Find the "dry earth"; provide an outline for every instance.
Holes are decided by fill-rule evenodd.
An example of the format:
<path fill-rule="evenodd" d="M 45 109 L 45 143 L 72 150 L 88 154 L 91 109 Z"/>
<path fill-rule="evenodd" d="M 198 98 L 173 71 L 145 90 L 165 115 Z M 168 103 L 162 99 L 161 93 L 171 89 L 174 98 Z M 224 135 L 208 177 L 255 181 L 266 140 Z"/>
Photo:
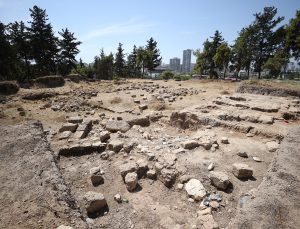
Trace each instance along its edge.
<path fill-rule="evenodd" d="M 299 130 L 300 98 L 235 93 L 239 83 L 216 81 L 191 80 L 182 82 L 169 81 L 125 80 L 118 82 L 84 82 L 76 83 L 69 81 L 62 87 L 48 89 L 42 88 L 20 89 L 18 93 L 0 98 L 0 134 L 1 138 L 0 153 L 1 188 L 0 193 L 0 228 L 56 228 L 62 225 L 78 228 L 202 228 L 300 228 L 299 197 L 299 161 L 300 135 Z M 98 196 L 94 193 L 102 193 L 105 197 Z M 99 200 L 91 203 L 91 197 Z"/>

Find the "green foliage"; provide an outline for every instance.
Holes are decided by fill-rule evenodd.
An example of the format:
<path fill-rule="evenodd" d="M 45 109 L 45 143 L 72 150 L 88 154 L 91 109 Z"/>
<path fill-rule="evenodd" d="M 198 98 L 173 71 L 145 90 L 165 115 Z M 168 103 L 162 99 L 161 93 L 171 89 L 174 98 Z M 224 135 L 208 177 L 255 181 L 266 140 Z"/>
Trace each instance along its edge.
<path fill-rule="evenodd" d="M 95 73 L 95 70 L 91 64 L 85 64 L 81 62 L 82 63 L 76 64 L 76 66 L 71 70 L 71 74 L 79 74 L 83 76 L 85 76 L 89 78 L 92 78 Z"/>
<path fill-rule="evenodd" d="M 158 48 L 157 47 L 157 42 L 151 37 L 147 42 L 146 49 L 145 47 L 146 55 L 144 55 L 146 61 L 145 62 L 145 67 L 147 67 L 149 71 L 151 71 L 155 68 L 161 64 L 162 57 L 160 56 L 160 52 Z"/>
<path fill-rule="evenodd" d="M 286 55 L 286 53 L 282 52 L 277 52 L 274 57 L 269 58 L 264 65 L 263 68 L 264 69 L 270 70 L 270 75 L 273 77 L 279 76 L 280 73 L 282 68 L 288 63 L 288 59 Z"/>
<path fill-rule="evenodd" d="M 147 59 L 147 52 L 143 47 L 139 47 L 137 50 L 137 55 L 136 60 L 137 68 L 143 69 L 142 70 L 142 75 L 144 75 L 145 67 Z"/>
<path fill-rule="evenodd" d="M 171 71 L 166 71 L 162 72 L 162 74 L 160 76 L 161 79 L 166 80 L 172 79 L 174 77 L 174 73 Z"/>
<path fill-rule="evenodd" d="M 95 58 L 94 65 L 96 76 L 98 79 L 109 80 L 113 79 L 114 62 L 114 58 L 112 53 L 108 54 L 110 55 L 105 55 L 104 52 L 104 50 L 102 49 L 99 57 L 96 56 Z"/>
<path fill-rule="evenodd" d="M 133 51 L 128 55 L 127 62 L 127 73 L 129 77 L 137 77 L 141 75 L 141 69 L 139 65 L 138 64 L 138 60 L 137 55 L 138 57 L 137 50 L 137 49 L 135 45 L 134 44 Z"/>
<path fill-rule="evenodd" d="M 123 50 L 122 45 L 120 42 L 119 44 L 116 55 L 115 55 L 114 72 L 115 70 L 116 77 L 124 77 L 125 73 L 125 62 L 124 58 L 125 56 L 123 52 L 124 52 L 124 48 Z"/>
<path fill-rule="evenodd" d="M 291 53 L 293 57 L 297 60 L 299 60 L 300 58 L 300 10 L 298 10 L 297 9 L 295 18 L 291 19 L 287 28 L 286 37 L 286 44 L 288 49 Z"/>
<path fill-rule="evenodd" d="M 59 53 L 59 62 L 58 67 L 60 74 L 64 75 L 68 75 L 71 71 L 71 69 L 75 67 L 76 63 L 76 61 L 75 57 L 79 52 L 77 46 L 81 44 L 82 43 L 78 41 L 77 42 L 75 36 L 74 38 L 74 33 L 72 33 L 66 28 L 61 30 L 63 31 L 58 33 L 63 37 L 58 42 L 60 48 Z"/>
<path fill-rule="evenodd" d="M 216 66 L 217 67 L 224 70 L 224 74 L 223 78 L 225 78 L 226 72 L 230 58 L 230 54 L 231 50 L 228 46 L 227 43 L 222 43 L 217 49 L 216 53 L 213 58 L 214 61 Z"/>
<path fill-rule="evenodd" d="M 189 75 L 180 75 L 180 79 L 183 81 L 190 80 L 191 78 L 191 76 Z"/>

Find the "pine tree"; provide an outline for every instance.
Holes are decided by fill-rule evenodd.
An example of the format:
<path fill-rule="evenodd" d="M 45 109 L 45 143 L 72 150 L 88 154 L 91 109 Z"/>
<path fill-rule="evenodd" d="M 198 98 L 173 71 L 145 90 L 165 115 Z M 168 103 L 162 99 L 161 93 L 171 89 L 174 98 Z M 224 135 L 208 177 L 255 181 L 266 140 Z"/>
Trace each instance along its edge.
<path fill-rule="evenodd" d="M 124 77 L 125 69 L 125 62 L 124 58 L 125 56 L 123 52 L 124 50 L 121 43 L 119 43 L 119 45 L 117 49 L 117 52 L 115 56 L 115 62 L 114 67 L 116 76 L 119 77 Z"/>
<path fill-rule="evenodd" d="M 287 28 L 286 41 L 287 48 L 291 53 L 293 57 L 297 60 L 299 60 L 300 58 L 300 10 L 298 10 L 297 9 L 295 18 L 293 18 L 291 19 Z"/>
<path fill-rule="evenodd" d="M 155 68 L 161 64 L 162 57 L 160 56 L 160 52 L 158 48 L 157 47 L 157 42 L 151 37 L 147 42 L 146 49 L 145 49 L 147 54 L 146 58 L 145 67 L 147 67 L 150 72 Z"/>
<path fill-rule="evenodd" d="M 75 57 L 79 52 L 77 46 L 81 44 L 81 42 L 77 41 L 75 37 L 74 38 L 74 33 L 72 33 L 66 28 L 61 30 L 63 31 L 58 33 L 62 36 L 62 40 L 61 38 L 58 43 L 59 45 L 59 71 L 62 75 L 66 75 L 70 73 L 72 69 L 76 66 L 76 61 Z"/>
<path fill-rule="evenodd" d="M 140 69 L 137 63 L 138 59 L 137 58 L 137 49 L 135 45 L 134 44 L 133 51 L 128 55 L 127 62 L 127 71 L 130 77 L 136 77 L 140 75 Z"/>
<path fill-rule="evenodd" d="M 19 22 L 15 22 L 9 25 L 10 33 L 10 37 L 11 43 L 15 50 L 18 59 L 20 63 L 20 72 L 22 76 L 19 77 L 23 77 L 23 75 L 26 75 L 28 80 L 31 76 L 30 63 L 30 48 L 29 33 L 23 21 Z"/>
<path fill-rule="evenodd" d="M 139 47 L 137 50 L 137 59 L 136 57 L 137 68 L 142 69 L 142 76 L 144 76 L 145 69 L 147 58 L 147 52 L 144 47 Z"/>
<path fill-rule="evenodd" d="M 36 6 L 34 6 L 30 11 L 30 15 L 33 21 L 29 22 L 32 26 L 29 28 L 30 34 L 31 50 L 32 58 L 35 60 L 37 73 L 39 75 L 51 74 L 56 73 L 56 62 L 58 49 L 57 46 L 57 39 L 54 35 L 51 24 L 47 23 L 48 17 L 46 11 Z"/>
<path fill-rule="evenodd" d="M 14 50 L 9 41 L 9 38 L 6 32 L 6 27 L 1 21 L 0 23 L 0 80 L 11 80 L 15 79 L 15 73 L 17 72 L 16 68 L 17 62 L 16 54 L 15 54 Z"/>

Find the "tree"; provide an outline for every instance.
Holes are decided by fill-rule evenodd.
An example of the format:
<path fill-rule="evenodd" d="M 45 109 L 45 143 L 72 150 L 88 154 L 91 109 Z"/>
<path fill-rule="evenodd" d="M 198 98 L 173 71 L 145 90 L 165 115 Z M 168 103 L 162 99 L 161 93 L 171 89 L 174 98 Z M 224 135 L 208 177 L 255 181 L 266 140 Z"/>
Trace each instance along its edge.
<path fill-rule="evenodd" d="M 226 71 L 229 63 L 230 58 L 230 54 L 231 50 L 228 46 L 227 43 L 223 43 L 217 48 L 216 53 L 213 58 L 214 61 L 217 68 L 218 67 L 219 69 L 223 69 L 224 73 L 223 72 L 223 77 L 224 79 L 226 75 Z"/>
<path fill-rule="evenodd" d="M 224 40 L 221 35 L 221 33 L 217 30 L 216 30 L 213 37 L 211 37 L 213 41 L 206 40 L 203 45 L 203 51 L 197 53 L 197 57 L 196 66 L 197 69 L 201 69 L 201 73 L 207 71 L 211 78 L 215 78 L 217 77 L 216 66 L 214 59 L 213 59 L 216 54 L 218 47 L 222 44 Z"/>
<path fill-rule="evenodd" d="M 10 80 L 15 79 L 16 68 L 17 60 L 13 47 L 10 44 L 8 36 L 6 32 L 6 27 L 1 21 L 0 24 L 0 79 L 3 80 Z"/>
<path fill-rule="evenodd" d="M 286 33 L 286 43 L 288 50 L 296 60 L 299 60 L 300 58 L 300 10 L 298 10 L 297 9 L 295 18 L 291 19 L 287 28 Z"/>
<path fill-rule="evenodd" d="M 31 52 L 32 57 L 35 61 L 36 65 L 37 75 L 41 75 L 50 74 L 56 73 L 56 64 L 58 48 L 57 45 L 57 39 L 54 35 L 51 24 L 47 23 L 48 19 L 48 14 L 47 16 L 46 11 L 36 6 L 34 6 L 30 11 L 30 15 L 33 21 L 28 22 L 32 25 L 29 29 L 30 34 Z"/>
<path fill-rule="evenodd" d="M 115 56 L 115 62 L 114 66 L 115 70 L 115 73 L 117 77 L 123 77 L 125 72 L 125 62 L 124 58 L 125 56 L 123 52 L 124 50 L 121 43 L 119 43 L 119 45 L 117 49 L 117 52 Z"/>
<path fill-rule="evenodd" d="M 146 49 L 145 49 L 147 54 L 146 57 L 145 67 L 151 72 L 155 68 L 161 64 L 162 57 L 160 56 L 160 52 L 158 48 L 157 47 L 157 42 L 151 37 L 147 42 Z"/>
<path fill-rule="evenodd" d="M 288 61 L 289 61 L 286 54 L 287 53 L 282 50 L 280 51 L 278 51 L 274 56 L 274 57 L 269 58 L 264 65 L 263 68 L 264 69 L 270 70 L 270 75 L 274 77 L 275 75 L 275 77 L 279 76 L 280 73 L 282 69 L 283 68 L 287 65 Z"/>
<path fill-rule="evenodd" d="M 10 31 L 9 35 L 11 43 L 11 44 L 14 48 L 17 57 L 20 64 L 20 74 L 21 74 L 19 78 L 22 78 L 23 81 L 23 75 L 26 75 L 28 80 L 31 76 L 30 63 L 30 50 L 31 50 L 29 38 L 29 33 L 23 21 L 20 22 L 15 22 L 10 24 L 9 27 L 9 31 Z"/>
<path fill-rule="evenodd" d="M 112 53 L 108 54 L 110 55 L 105 55 L 104 50 L 102 49 L 99 57 L 95 57 L 94 68 L 95 66 L 96 77 L 99 79 L 107 80 L 111 80 L 113 78 L 114 62 L 114 58 Z"/>
<path fill-rule="evenodd" d="M 70 73 L 72 69 L 76 66 L 76 61 L 75 57 L 79 52 L 77 46 L 81 44 L 74 36 L 74 33 L 71 33 L 66 27 L 65 31 L 63 28 L 61 32 L 58 33 L 63 37 L 58 41 L 59 47 L 59 53 L 58 57 L 59 61 L 59 65 L 58 67 L 59 71 L 62 75 L 66 75 Z"/>
<path fill-rule="evenodd" d="M 274 7 L 265 7 L 263 13 L 255 13 L 255 20 L 253 23 L 253 28 L 255 32 L 255 40 L 256 42 L 254 46 L 254 66 L 259 75 L 257 76 L 260 78 L 262 68 L 264 64 L 269 58 L 273 56 L 276 50 L 279 41 L 275 39 L 276 35 L 275 31 L 275 27 L 285 18 L 283 17 L 279 17 L 275 18 L 278 10 Z"/>
<path fill-rule="evenodd" d="M 146 62 L 148 57 L 147 56 L 147 51 L 143 48 L 145 47 L 139 47 L 137 50 L 137 59 L 136 57 L 137 67 L 140 69 L 142 69 L 142 75 L 144 75 L 145 65 L 146 67 Z"/>
<path fill-rule="evenodd" d="M 133 51 L 128 55 L 127 60 L 127 71 L 129 76 L 132 77 L 136 77 L 140 75 L 141 68 L 138 65 L 138 55 L 136 46 L 134 44 Z"/>

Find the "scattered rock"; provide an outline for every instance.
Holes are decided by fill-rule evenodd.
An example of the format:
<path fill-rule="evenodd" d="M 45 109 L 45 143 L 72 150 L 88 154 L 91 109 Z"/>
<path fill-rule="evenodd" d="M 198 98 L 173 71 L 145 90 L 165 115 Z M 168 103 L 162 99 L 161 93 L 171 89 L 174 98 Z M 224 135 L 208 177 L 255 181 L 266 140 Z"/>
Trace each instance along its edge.
<path fill-rule="evenodd" d="M 245 178 L 249 178 L 252 177 L 253 173 L 253 169 L 246 164 L 240 163 L 236 163 L 234 164 L 233 165 L 233 169 L 232 171 L 235 176 L 240 179 L 243 178 L 241 179 Z"/>
<path fill-rule="evenodd" d="M 194 200 L 198 201 L 202 200 L 205 195 L 206 195 L 206 191 L 204 187 L 200 181 L 196 179 L 190 179 L 185 185 L 185 189 L 188 195 L 194 199 Z"/>
<path fill-rule="evenodd" d="M 226 137 L 222 137 L 221 139 L 221 143 L 225 144 L 229 144 L 228 138 Z"/>
<path fill-rule="evenodd" d="M 58 139 L 61 140 L 69 138 L 72 134 L 72 132 L 70 131 L 66 131 L 62 132 L 59 136 Z"/>
<path fill-rule="evenodd" d="M 116 153 L 118 153 L 123 147 L 124 143 L 122 141 L 118 140 L 113 140 L 111 141 L 110 141 L 108 145 L 108 149 L 114 151 Z"/>
<path fill-rule="evenodd" d="M 114 199 L 116 202 L 121 203 L 122 201 L 122 199 L 120 194 L 116 194 L 114 197 Z"/>
<path fill-rule="evenodd" d="M 148 162 L 142 159 L 141 159 L 137 161 L 137 165 L 138 167 L 137 172 L 139 179 L 146 176 L 147 174 L 148 168 L 149 170 L 148 166 Z"/>
<path fill-rule="evenodd" d="M 71 117 L 66 120 L 70 123 L 77 123 L 78 124 L 83 122 L 83 118 L 78 116 L 73 116 L 75 117 Z"/>
<path fill-rule="evenodd" d="M 138 125 L 139 126 L 146 127 L 150 125 L 150 121 L 148 116 L 143 117 L 143 116 L 139 117 L 133 117 L 127 120 L 127 121 L 130 126 Z"/>
<path fill-rule="evenodd" d="M 182 147 L 185 149 L 189 149 L 190 150 L 195 148 L 199 146 L 199 143 L 197 141 L 193 140 L 190 140 L 186 141 L 182 143 Z"/>
<path fill-rule="evenodd" d="M 97 186 L 104 183 L 104 179 L 102 175 L 102 173 L 100 167 L 93 167 L 95 168 L 91 168 L 90 171 L 90 178 L 93 185 L 93 186 Z"/>
<path fill-rule="evenodd" d="M 189 180 L 193 178 L 193 176 L 191 175 L 181 175 L 183 176 L 179 177 L 179 182 L 184 184 L 185 183 L 189 181 Z"/>
<path fill-rule="evenodd" d="M 239 156 L 244 158 L 248 158 L 248 156 L 247 152 L 243 151 L 240 151 L 236 154 Z"/>
<path fill-rule="evenodd" d="M 59 129 L 59 133 L 60 132 L 68 131 L 75 132 L 78 126 L 78 124 L 74 123 L 65 123 L 67 124 L 63 124 L 63 126 Z"/>
<path fill-rule="evenodd" d="M 199 221 L 202 226 L 201 228 L 208 229 L 218 229 L 219 227 L 217 223 L 215 221 L 212 215 L 211 214 L 207 214 L 205 215 L 201 215 L 203 216 L 199 217 Z"/>
<path fill-rule="evenodd" d="M 84 202 L 85 208 L 88 214 L 92 214 L 97 212 L 106 207 L 107 203 L 105 198 L 103 194 L 101 193 L 90 191 L 86 193 L 83 198 Z"/>
<path fill-rule="evenodd" d="M 73 227 L 62 225 L 60 225 L 60 226 L 55 229 L 75 229 Z"/>
<path fill-rule="evenodd" d="M 216 201 L 212 201 L 209 203 L 210 207 L 212 207 L 214 209 L 218 209 L 219 207 L 219 203 Z"/>
<path fill-rule="evenodd" d="M 108 140 L 109 138 L 110 140 L 110 132 L 108 131 L 101 131 L 100 133 L 100 137 L 99 135 L 101 142 L 104 142 Z"/>
<path fill-rule="evenodd" d="M 156 171 L 154 169 L 150 169 L 152 170 L 147 171 L 147 177 L 150 179 L 155 180 L 157 177 Z"/>
<path fill-rule="evenodd" d="M 139 105 L 139 108 L 140 110 L 144 110 L 148 109 L 148 105 L 144 104 L 143 105 Z"/>
<path fill-rule="evenodd" d="M 210 163 L 207 169 L 209 170 L 207 171 L 212 171 L 214 169 L 215 165 L 214 163 Z"/>
<path fill-rule="evenodd" d="M 226 173 L 220 172 L 210 172 L 210 179 L 212 184 L 217 188 L 221 190 L 226 190 L 229 184 L 230 184 L 229 178 Z"/>
<path fill-rule="evenodd" d="M 184 186 L 184 184 L 180 183 L 177 184 L 177 189 L 180 190 L 182 190 Z"/>
<path fill-rule="evenodd" d="M 125 181 L 126 187 L 128 191 L 132 191 L 136 188 L 138 181 L 138 177 L 137 173 L 133 172 L 129 172 L 131 173 L 127 173 L 125 177 Z"/>
<path fill-rule="evenodd" d="M 119 169 L 122 177 L 123 177 L 124 180 L 125 178 L 125 177 L 128 173 L 137 171 L 137 166 L 135 162 L 131 162 L 121 165 Z"/>
<path fill-rule="evenodd" d="M 159 179 L 167 188 L 171 188 L 175 182 L 176 181 L 177 171 L 173 170 L 175 169 L 170 169 L 164 168 L 160 171 L 159 178 Z"/>
<path fill-rule="evenodd" d="M 266 145 L 269 152 L 274 152 L 279 148 L 279 144 L 277 142 L 273 141 L 269 142 L 267 142 Z"/>
<path fill-rule="evenodd" d="M 88 133 L 91 131 L 92 127 L 92 122 L 91 120 L 87 120 L 83 122 L 78 126 L 78 127 L 73 137 L 76 139 L 81 139 L 87 137 Z"/>
<path fill-rule="evenodd" d="M 253 160 L 257 162 L 262 162 L 262 161 L 259 157 L 255 157 L 254 155 Z"/>
<path fill-rule="evenodd" d="M 124 133 L 128 131 L 130 129 L 130 125 L 125 121 L 119 120 L 109 120 L 106 124 L 106 129 L 111 132 L 114 133 L 119 131 Z"/>

